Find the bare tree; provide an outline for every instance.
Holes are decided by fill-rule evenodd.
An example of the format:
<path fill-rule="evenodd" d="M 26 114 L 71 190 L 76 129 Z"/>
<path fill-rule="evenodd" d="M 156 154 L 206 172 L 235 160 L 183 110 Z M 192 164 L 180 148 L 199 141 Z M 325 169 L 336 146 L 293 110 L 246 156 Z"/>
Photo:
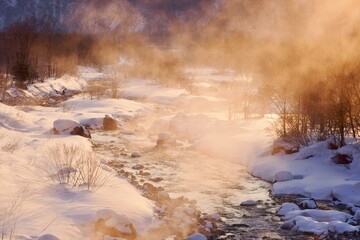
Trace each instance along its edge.
<path fill-rule="evenodd" d="M 10 57 L 9 62 L 11 62 L 11 67 L 10 71 L 16 81 L 16 86 L 23 89 L 26 88 L 25 82 L 32 79 L 36 78 L 37 73 L 35 68 L 36 62 L 31 56 L 31 50 L 34 43 L 38 35 L 38 34 L 35 28 L 36 25 L 33 19 L 29 19 L 21 22 L 17 22 L 10 26 L 5 30 L 5 41 L 8 45 L 9 48 L 12 53 Z"/>

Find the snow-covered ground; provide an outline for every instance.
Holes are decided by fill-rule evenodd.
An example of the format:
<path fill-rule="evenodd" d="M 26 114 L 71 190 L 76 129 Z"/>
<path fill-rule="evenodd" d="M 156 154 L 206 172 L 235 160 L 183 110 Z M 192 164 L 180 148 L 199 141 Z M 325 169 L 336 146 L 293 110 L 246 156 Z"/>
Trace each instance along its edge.
<path fill-rule="evenodd" d="M 100 218 L 109 219 L 108 225 L 122 226 L 123 232 L 130 232 L 128 223 L 133 223 L 137 233 L 141 235 L 157 223 L 153 203 L 146 199 L 124 179 L 111 175 L 102 187 L 90 190 L 80 187 L 71 187 L 65 184 L 54 183 L 44 169 L 51 158 L 48 153 L 52 146 L 60 146 L 66 143 L 80 146 L 83 151 L 92 151 L 89 140 L 80 136 L 64 135 L 55 136 L 50 133 L 56 119 L 70 119 L 84 124 L 91 123 L 100 124 L 105 114 L 110 114 L 121 123 L 133 118 L 142 118 L 151 138 L 155 140 L 159 133 L 168 132 L 187 143 L 195 150 L 241 164 L 245 165 L 251 174 L 267 181 L 273 182 L 272 194 L 299 194 L 317 199 L 333 200 L 335 198 L 348 204 L 351 214 L 293 209 L 289 210 L 284 217 L 288 228 L 294 231 L 309 232 L 324 236 L 329 232 L 359 231 L 358 226 L 350 226 L 357 221 L 356 211 L 360 204 L 359 143 L 354 143 L 339 151 L 350 152 L 355 159 L 348 168 L 334 164 L 331 160 L 335 150 L 328 150 L 326 141 L 303 149 L 298 154 L 286 155 L 282 152 L 271 156 L 270 149 L 274 137 L 270 134 L 273 118 L 270 114 L 260 119 L 241 119 L 230 121 L 226 120 L 226 100 L 213 94 L 194 96 L 181 89 L 167 88 L 150 81 L 134 79 L 121 86 L 119 99 L 108 99 L 90 100 L 88 96 L 78 95 L 64 102 L 58 107 L 23 106 L 19 107 L 11 107 L 0 104 L 0 188 L 3 192 L 0 196 L 0 226 L 4 226 L 1 231 L 8 236 L 12 231 L 20 239 L 36 239 L 45 234 L 52 234 L 61 239 L 88 239 L 92 237 L 96 221 Z M 82 68 L 79 77 L 64 77 L 60 79 L 53 79 L 29 88 L 26 94 L 33 96 L 61 91 L 63 87 L 80 91 L 90 80 L 102 78 L 103 74 L 89 68 Z M 198 86 L 208 87 L 233 78 L 232 71 L 218 72 L 210 69 L 188 70 L 196 76 Z M 156 115 L 156 109 L 165 107 L 172 109 L 167 115 L 161 116 Z M 112 172 L 104 166 L 101 171 Z"/>
<path fill-rule="evenodd" d="M 102 165 L 99 170 L 107 179 L 103 186 L 90 189 L 80 186 L 74 187 L 52 181 L 49 176 L 51 173 L 56 174 L 49 166 L 52 154 L 59 154 L 50 150 L 55 146 L 77 146 L 78 151 L 88 151 L 92 154 L 91 144 L 88 139 L 79 136 L 67 135 L 54 136 L 50 132 L 56 119 L 68 119 L 78 121 L 94 118 L 101 119 L 108 113 L 115 115 L 120 121 L 124 118 L 131 118 L 143 112 L 150 111 L 151 107 L 147 105 L 130 101 L 124 99 L 92 101 L 85 99 L 80 95 L 64 103 L 72 108 L 54 107 L 27 106 L 11 107 L 0 103 L 0 188 L 3 192 L 0 196 L 0 233 L 5 239 L 16 236 L 16 239 L 37 239 L 46 234 L 51 234 L 61 239 L 93 239 L 96 221 L 100 218 L 107 220 L 108 226 L 114 225 L 125 232 L 131 232 L 127 224 L 132 223 L 139 235 L 145 234 L 147 230 L 157 223 L 157 218 L 154 213 L 154 204 L 145 198 L 126 180 L 114 176 L 109 169 Z M 47 81 L 36 86 L 37 89 L 45 89 L 41 92 L 49 92 L 57 86 L 80 90 L 87 83 L 81 78 L 73 78 L 64 78 Z M 33 94 L 35 90 L 31 87 L 28 92 Z"/>

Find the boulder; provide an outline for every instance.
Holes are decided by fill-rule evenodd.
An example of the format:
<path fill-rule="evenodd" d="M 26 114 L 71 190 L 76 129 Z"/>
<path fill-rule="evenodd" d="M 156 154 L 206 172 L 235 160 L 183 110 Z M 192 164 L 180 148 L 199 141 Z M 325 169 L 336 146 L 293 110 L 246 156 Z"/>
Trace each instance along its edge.
<path fill-rule="evenodd" d="M 104 119 L 103 120 L 103 130 L 117 130 L 118 128 L 118 123 L 116 119 L 109 115 L 105 115 Z"/>
<path fill-rule="evenodd" d="M 77 135 L 88 138 L 91 138 L 91 135 L 89 131 L 83 126 L 78 122 L 73 120 L 65 119 L 59 119 L 53 122 L 53 133 L 57 135 Z"/>

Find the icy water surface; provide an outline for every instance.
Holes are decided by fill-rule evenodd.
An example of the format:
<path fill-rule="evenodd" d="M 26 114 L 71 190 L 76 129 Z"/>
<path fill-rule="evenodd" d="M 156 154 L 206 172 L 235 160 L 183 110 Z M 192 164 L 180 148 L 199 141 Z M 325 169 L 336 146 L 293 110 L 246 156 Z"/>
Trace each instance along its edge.
<path fill-rule="evenodd" d="M 224 222 L 219 228 L 225 232 L 222 239 L 310 239 L 299 236 L 289 236 L 290 233 L 279 230 L 280 220 L 274 213 L 277 205 L 269 195 L 270 184 L 253 177 L 246 172 L 246 168 L 240 164 L 217 158 L 210 157 L 183 146 L 167 148 L 156 148 L 156 143 L 149 140 L 146 135 L 129 131 L 120 131 L 111 132 L 98 132 L 93 134 L 93 143 L 98 144 L 105 144 L 106 147 L 100 147 L 97 151 L 110 157 L 119 163 L 123 164 L 123 169 L 137 177 L 137 181 L 142 183 L 148 182 L 157 187 L 162 187 L 169 193 L 172 198 L 183 196 L 191 200 L 196 200 L 199 211 L 209 214 L 219 214 Z M 141 152 L 142 156 L 138 158 L 131 158 L 129 154 L 125 155 L 123 149 L 127 149 L 129 153 L 136 151 Z M 257 206 L 239 206 L 245 200 L 257 200 Z M 142 170 L 132 168 L 139 165 L 143 166 Z M 149 174 L 139 174 L 140 171 Z"/>

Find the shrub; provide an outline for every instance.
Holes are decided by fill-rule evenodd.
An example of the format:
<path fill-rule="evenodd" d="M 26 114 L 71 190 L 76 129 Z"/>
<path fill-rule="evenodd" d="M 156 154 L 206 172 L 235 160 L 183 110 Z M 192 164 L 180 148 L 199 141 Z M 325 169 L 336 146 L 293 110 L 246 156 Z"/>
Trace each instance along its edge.
<path fill-rule="evenodd" d="M 100 188 L 105 184 L 111 173 L 103 169 L 102 166 L 99 155 L 91 151 L 84 151 L 81 146 L 77 145 L 59 144 L 48 148 L 47 155 L 49 159 L 44 168 L 45 171 L 54 182 L 68 185 L 74 187 L 86 187 L 87 189 Z"/>

